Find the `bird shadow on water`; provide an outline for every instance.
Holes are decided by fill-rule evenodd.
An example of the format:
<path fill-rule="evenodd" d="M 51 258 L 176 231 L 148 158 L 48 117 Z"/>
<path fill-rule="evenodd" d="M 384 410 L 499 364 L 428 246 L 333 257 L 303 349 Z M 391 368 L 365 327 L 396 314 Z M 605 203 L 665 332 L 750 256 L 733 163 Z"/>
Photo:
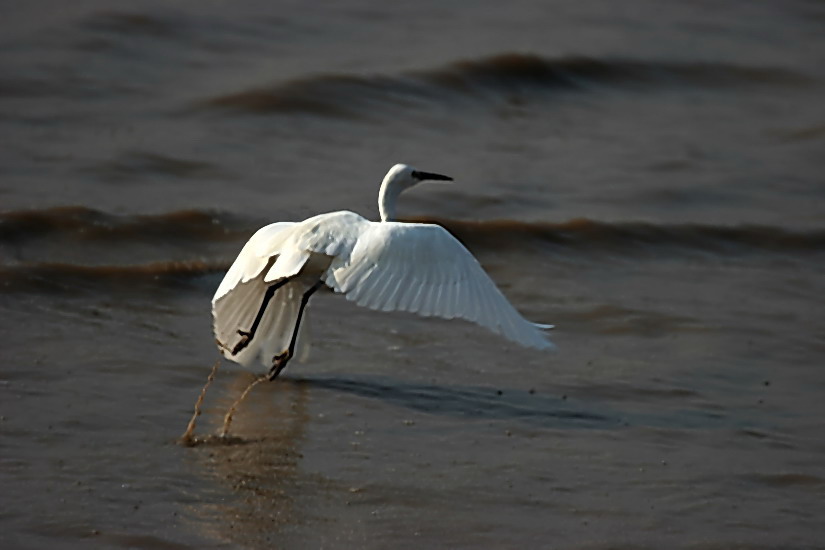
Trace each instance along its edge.
<path fill-rule="evenodd" d="M 676 403 L 656 407 L 655 413 L 624 407 L 620 409 L 610 404 L 529 390 L 510 388 L 499 389 L 486 386 L 449 386 L 431 383 L 407 382 L 390 377 L 368 376 L 326 377 L 304 377 L 291 380 L 294 385 L 346 393 L 433 415 L 489 421 L 513 421 L 543 428 L 560 429 L 615 429 L 627 427 L 640 427 L 674 429 L 754 428 L 755 420 L 751 418 L 737 418 L 731 415 Z"/>
<path fill-rule="evenodd" d="M 294 383 L 314 388 L 348 393 L 362 397 L 379 400 L 396 406 L 430 414 L 479 420 L 516 420 L 549 427 L 572 427 L 603 428 L 614 427 L 622 424 L 622 420 L 609 412 L 590 410 L 582 404 L 571 402 L 564 396 L 541 394 L 531 391 L 511 389 L 497 389 L 481 386 L 454 386 L 400 381 L 389 377 L 312 377 L 296 379 Z"/>

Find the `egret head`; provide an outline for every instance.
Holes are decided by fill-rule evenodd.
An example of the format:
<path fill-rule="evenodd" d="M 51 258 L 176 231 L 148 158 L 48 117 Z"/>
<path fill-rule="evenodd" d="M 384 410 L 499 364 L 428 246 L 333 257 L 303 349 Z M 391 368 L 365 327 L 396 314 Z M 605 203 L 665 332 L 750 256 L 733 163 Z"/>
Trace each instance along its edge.
<path fill-rule="evenodd" d="M 395 201 L 400 193 L 410 188 L 423 181 L 452 181 L 451 177 L 446 176 L 439 174 L 421 171 L 404 164 L 397 164 L 392 167 L 384 178 L 379 194 L 379 208 L 382 220 L 393 220 L 395 216 Z"/>
<path fill-rule="evenodd" d="M 421 171 L 405 164 L 395 164 L 389 171 L 384 179 L 384 184 L 388 187 L 395 187 L 402 191 L 410 188 L 423 181 L 452 181 L 453 178 L 439 174 Z"/>

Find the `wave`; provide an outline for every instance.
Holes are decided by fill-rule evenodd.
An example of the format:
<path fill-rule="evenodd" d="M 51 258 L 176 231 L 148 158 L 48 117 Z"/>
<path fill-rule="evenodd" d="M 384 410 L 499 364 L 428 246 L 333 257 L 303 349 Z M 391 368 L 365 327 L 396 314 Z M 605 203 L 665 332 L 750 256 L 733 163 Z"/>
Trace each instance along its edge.
<path fill-rule="evenodd" d="M 308 77 L 213 97 L 197 102 L 194 107 L 201 110 L 224 109 L 254 113 L 301 113 L 337 117 L 360 117 L 368 107 L 371 113 L 378 104 L 409 104 L 424 101 L 439 101 L 493 94 L 512 102 L 514 93 L 560 90 L 591 90 L 611 86 L 642 88 L 682 87 L 733 88 L 764 86 L 803 87 L 813 83 L 812 79 L 800 73 L 776 67 L 751 67 L 725 63 L 648 61 L 625 59 L 598 59 L 587 57 L 547 58 L 530 54 L 507 53 L 475 60 L 465 60 L 427 70 L 402 72 L 394 75 L 370 75 L 328 74 Z"/>
<path fill-rule="evenodd" d="M 238 217 L 229 214 L 200 210 L 184 210 L 152 215 L 116 215 L 81 206 L 66 206 L 35 210 L 10 211 L 0 214 L 0 243 L 18 243 L 34 239 L 59 235 L 63 238 L 71 237 L 84 240 L 150 241 L 165 240 L 235 240 L 250 230 Z"/>
<path fill-rule="evenodd" d="M 84 291 L 103 292 L 119 289 L 131 291 L 142 286 L 161 287 L 191 286 L 195 280 L 208 275 L 224 272 L 229 267 L 225 263 L 200 261 L 164 261 L 133 265 L 106 265 L 96 266 L 67 263 L 26 263 L 8 266 L 0 266 L 0 292 L 8 293 L 21 292 L 56 293 L 69 293 L 75 295 Z"/>
<path fill-rule="evenodd" d="M 576 219 L 560 223 L 522 222 L 509 220 L 477 221 L 442 220 L 434 218 L 419 218 L 414 221 L 441 224 L 460 240 L 473 247 L 480 246 L 507 249 L 518 247 L 550 247 L 561 253 L 586 256 L 598 252 L 619 252 L 631 255 L 659 254 L 669 251 L 676 255 L 696 252 L 711 256 L 726 257 L 754 253 L 803 254 L 808 253 L 825 253 L 825 229 L 798 231 L 772 226 L 740 225 L 663 224 L 648 222 L 603 222 L 586 219 Z"/>
<path fill-rule="evenodd" d="M 628 252 L 697 251 L 724 256 L 748 253 L 770 253 L 797 254 L 825 252 L 825 229 L 797 230 L 765 225 L 735 225 L 667 224 L 648 222 L 605 222 L 586 219 L 575 219 L 559 223 L 504 220 L 470 221 L 433 218 L 415 218 L 406 221 L 440 224 L 472 248 L 514 249 L 539 246 L 552 247 L 567 254 L 587 254 L 592 251 L 610 250 Z M 185 248 L 212 243 L 222 243 L 225 248 L 238 249 L 255 230 L 269 222 L 240 216 L 228 212 L 193 209 L 146 215 L 115 215 L 80 206 L 72 206 L 0 213 L 0 247 L 7 245 L 19 246 L 52 240 L 82 240 L 86 244 L 102 244 L 122 248 L 134 244 L 162 244 L 173 240 Z"/>
<path fill-rule="evenodd" d="M 136 180 L 145 181 L 147 173 L 182 179 L 186 178 L 211 179 L 219 178 L 223 180 L 230 179 L 231 175 L 221 170 L 217 166 L 207 162 L 184 159 L 145 151 L 134 150 L 121 153 L 111 159 L 95 163 L 81 168 L 82 172 L 92 174 L 107 182 L 118 182 Z"/>
<path fill-rule="evenodd" d="M 132 254 L 122 254 L 138 240 L 143 247 L 153 239 L 159 251 L 169 238 L 190 239 L 192 244 L 181 248 L 188 257 L 206 239 L 229 240 L 220 254 L 195 254 L 196 259 L 177 259 L 131 263 L 92 265 L 83 261 L 19 261 L 0 265 L 0 293 L 26 292 L 59 293 L 96 292 L 102 289 L 129 291 L 142 287 L 197 287 L 204 277 L 223 274 L 252 229 L 228 233 L 205 224 L 206 219 L 213 219 L 216 215 L 190 211 L 153 216 L 115 217 L 91 210 L 78 209 L 52 209 L 49 213 L 7 214 L 0 216 L 0 249 L 9 238 L 19 239 L 67 229 L 84 238 L 103 238 L 107 244 L 90 257 L 95 263 L 118 257 L 135 258 Z M 825 229 L 802 232 L 766 226 L 665 225 L 639 222 L 607 223 L 583 219 L 560 223 L 529 223 L 513 221 L 489 221 L 481 222 L 427 219 L 414 220 L 443 226 L 476 253 L 490 252 L 528 255 L 536 261 L 603 261 L 615 258 L 689 259 L 698 257 L 712 261 L 728 261 L 751 255 L 766 260 L 802 258 L 806 262 L 825 253 Z M 145 225 L 136 221 L 148 219 L 159 224 L 148 235 Z M 24 236 L 24 226 L 35 230 Z M 203 283 L 211 288 L 215 282 Z"/>
<path fill-rule="evenodd" d="M 710 87 L 751 85 L 755 84 L 802 85 L 810 83 L 808 78 L 800 74 L 783 69 L 766 67 L 748 67 L 723 63 L 646 61 L 616 58 L 604 60 L 578 56 L 550 59 L 528 54 L 507 53 L 478 60 L 459 61 L 440 69 L 416 73 L 420 78 L 453 88 L 471 88 L 479 84 L 508 87 L 511 83 L 541 86 L 581 87 L 600 84 L 633 84 L 704 86 Z"/>
<path fill-rule="evenodd" d="M 82 21 L 82 25 L 86 30 L 97 31 L 123 36 L 143 36 L 155 39 L 180 39 L 182 27 L 185 28 L 184 19 L 173 17 L 171 13 L 165 13 L 161 15 L 132 12 L 106 11 L 92 14 Z"/>

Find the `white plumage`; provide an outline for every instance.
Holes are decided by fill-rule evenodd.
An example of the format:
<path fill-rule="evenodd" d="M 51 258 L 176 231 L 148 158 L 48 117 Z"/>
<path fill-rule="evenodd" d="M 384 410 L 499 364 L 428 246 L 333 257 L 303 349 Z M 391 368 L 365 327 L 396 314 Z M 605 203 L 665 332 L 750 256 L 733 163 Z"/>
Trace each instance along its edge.
<path fill-rule="evenodd" d="M 403 223 L 393 221 L 396 199 L 401 192 L 424 180 L 450 180 L 445 176 L 417 171 L 407 165 L 394 165 L 384 179 L 378 196 L 382 221 L 372 222 L 352 212 L 344 211 L 322 214 L 297 223 L 281 222 L 271 224 L 257 231 L 244 247 L 218 288 L 212 301 L 215 333 L 221 351 L 229 359 L 247 365 L 257 360 L 272 368 L 270 374 L 274 379 L 297 348 L 300 355 L 308 349 L 304 333 L 298 334 L 301 314 L 311 294 L 321 283 L 361 306 L 383 311 L 399 310 L 448 319 L 459 318 L 476 323 L 521 345 L 541 349 L 553 347 L 540 330 L 551 326 L 531 323 L 522 317 L 506 299 L 470 252 L 444 228 L 431 224 Z M 267 287 L 278 287 L 267 300 Z"/>

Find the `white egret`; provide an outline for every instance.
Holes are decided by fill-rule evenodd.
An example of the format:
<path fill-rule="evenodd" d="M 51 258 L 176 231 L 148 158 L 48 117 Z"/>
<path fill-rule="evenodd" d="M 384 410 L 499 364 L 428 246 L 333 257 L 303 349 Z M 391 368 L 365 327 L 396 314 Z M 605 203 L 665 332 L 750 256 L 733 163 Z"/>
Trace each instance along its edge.
<path fill-rule="evenodd" d="M 301 319 L 310 298 L 323 284 L 361 306 L 382 311 L 399 310 L 449 319 L 460 318 L 479 324 L 523 346 L 544 349 L 553 347 L 541 331 L 552 326 L 531 323 L 521 316 L 506 299 L 470 252 L 443 227 L 432 224 L 395 222 L 396 200 L 401 193 L 422 181 L 452 181 L 450 177 L 416 170 L 404 164 L 397 164 L 391 168 L 383 180 L 379 193 L 380 222 L 372 222 L 352 212 L 342 211 L 318 215 L 301 222 L 278 222 L 263 227 L 252 236 L 226 274 L 212 300 L 215 337 L 220 350 L 226 358 L 247 366 L 257 360 L 270 367 L 269 378 L 274 379 L 296 352 L 296 344 L 305 348 Z"/>

